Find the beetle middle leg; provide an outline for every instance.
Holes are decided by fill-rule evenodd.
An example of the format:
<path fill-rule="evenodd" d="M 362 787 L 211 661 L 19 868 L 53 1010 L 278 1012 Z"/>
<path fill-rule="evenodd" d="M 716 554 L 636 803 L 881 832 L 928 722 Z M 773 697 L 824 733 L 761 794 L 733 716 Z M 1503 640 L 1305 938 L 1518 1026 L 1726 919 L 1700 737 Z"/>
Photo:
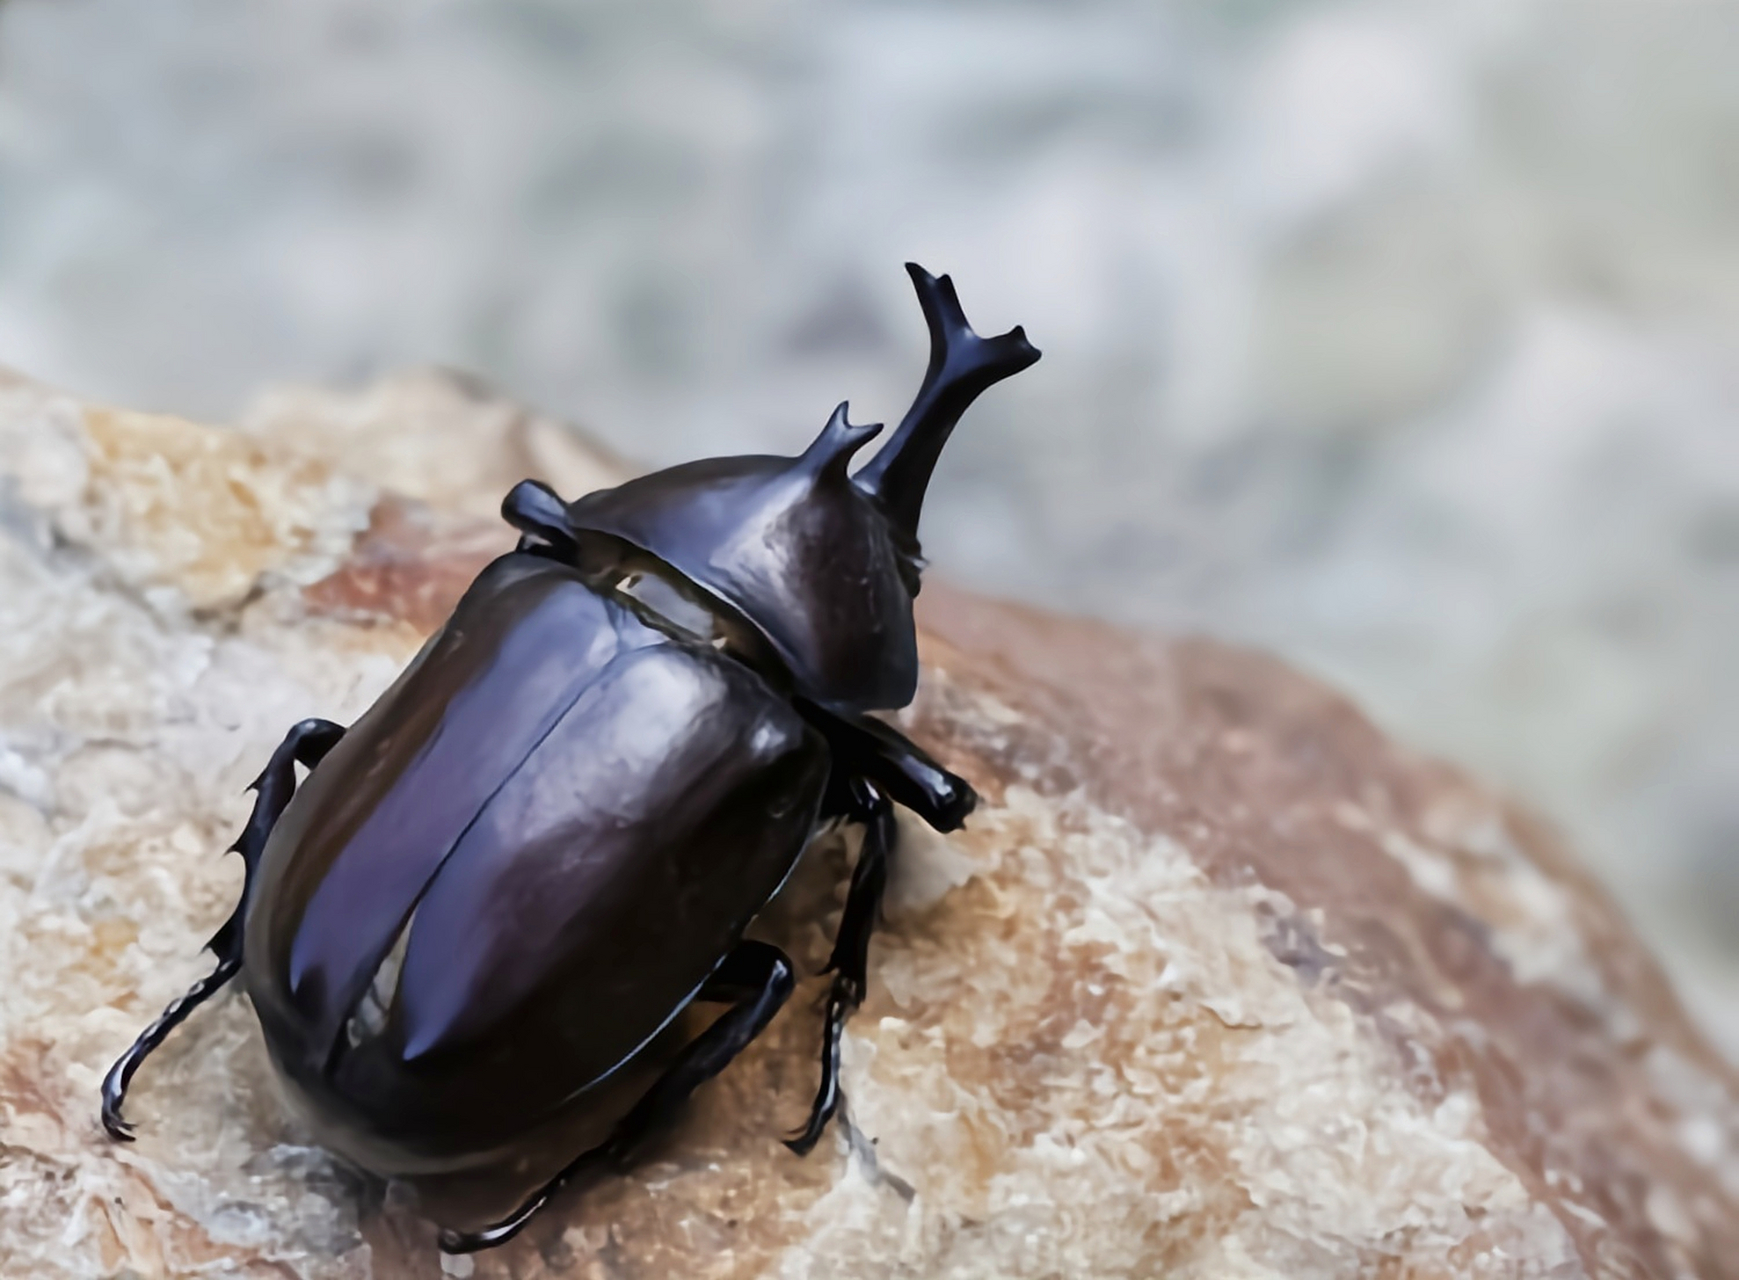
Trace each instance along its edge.
<path fill-rule="evenodd" d="M 254 874 L 272 828 L 296 790 L 295 763 L 313 768 L 344 735 L 344 727 L 322 719 L 307 719 L 293 726 L 251 788 L 257 795 L 248 822 L 230 851 L 241 853 L 245 868 L 244 891 L 233 913 L 207 945 L 219 961 L 213 971 L 172 1002 L 111 1067 L 102 1084 L 102 1125 L 117 1140 L 132 1141 L 132 1126 L 121 1117 L 121 1107 L 131 1079 L 143 1061 L 189 1015 L 233 978 L 242 965 L 243 924 Z"/>
<path fill-rule="evenodd" d="M 782 951 L 768 943 L 750 940 L 739 943 L 725 958 L 695 998 L 712 1001 L 730 1001 L 733 1006 L 691 1041 L 600 1144 L 581 1154 L 502 1221 L 475 1232 L 441 1231 L 438 1246 L 446 1253 L 468 1253 L 503 1244 L 519 1233 L 531 1218 L 574 1179 L 595 1171 L 624 1172 L 638 1149 L 651 1134 L 666 1126 L 697 1087 L 721 1071 L 760 1034 L 789 997 L 795 983 L 793 966 Z"/>

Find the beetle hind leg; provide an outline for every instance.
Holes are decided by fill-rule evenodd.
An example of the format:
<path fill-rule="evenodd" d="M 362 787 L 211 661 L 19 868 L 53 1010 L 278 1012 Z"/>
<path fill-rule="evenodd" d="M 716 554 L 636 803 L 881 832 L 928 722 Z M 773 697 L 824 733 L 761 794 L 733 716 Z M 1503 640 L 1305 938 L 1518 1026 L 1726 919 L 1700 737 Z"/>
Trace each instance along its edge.
<path fill-rule="evenodd" d="M 255 804 L 243 832 L 230 849 L 243 857 L 246 877 L 240 903 L 207 945 L 219 961 L 213 970 L 165 1008 L 109 1070 L 102 1084 L 102 1123 L 112 1138 L 132 1141 L 132 1126 L 120 1116 L 127 1088 L 139 1066 L 187 1016 L 230 981 L 241 968 L 244 915 L 259 859 L 272 829 L 296 789 L 295 764 L 299 762 L 312 769 L 342 737 L 345 728 L 327 720 L 308 719 L 294 726 L 273 754 L 266 767 L 250 788 L 256 792 Z"/>
<path fill-rule="evenodd" d="M 805 1127 L 785 1142 L 799 1156 L 812 1151 L 841 1104 L 840 1051 L 845 1023 L 864 997 L 867 981 L 868 949 L 887 883 L 889 859 L 897 837 L 892 804 L 873 784 L 858 778 L 852 783 L 853 807 L 850 815 L 864 824 L 864 835 L 828 967 L 835 975 L 827 1005 L 821 1062 L 823 1074 Z"/>
<path fill-rule="evenodd" d="M 571 1181 L 594 1172 L 625 1172 L 645 1138 L 667 1125 L 695 1089 L 722 1070 L 760 1034 L 789 997 L 795 983 L 793 966 L 781 950 L 762 941 L 742 941 L 729 953 L 696 998 L 731 1001 L 733 1006 L 688 1044 L 634 1106 L 618 1121 L 604 1142 L 578 1156 L 502 1221 L 475 1232 L 441 1231 L 439 1249 L 450 1254 L 474 1252 L 506 1243 L 521 1231 L 528 1221 Z"/>

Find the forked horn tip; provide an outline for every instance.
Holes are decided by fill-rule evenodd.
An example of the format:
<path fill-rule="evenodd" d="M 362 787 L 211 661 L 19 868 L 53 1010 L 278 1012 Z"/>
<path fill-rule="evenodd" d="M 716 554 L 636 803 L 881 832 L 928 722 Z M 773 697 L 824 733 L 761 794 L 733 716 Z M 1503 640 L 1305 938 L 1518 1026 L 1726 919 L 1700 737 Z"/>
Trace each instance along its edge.
<path fill-rule="evenodd" d="M 1022 368 L 1027 367 L 1041 358 L 1043 352 L 1030 342 L 1023 325 L 1016 325 L 1002 337 L 1012 348 L 1019 352 L 1023 361 Z"/>

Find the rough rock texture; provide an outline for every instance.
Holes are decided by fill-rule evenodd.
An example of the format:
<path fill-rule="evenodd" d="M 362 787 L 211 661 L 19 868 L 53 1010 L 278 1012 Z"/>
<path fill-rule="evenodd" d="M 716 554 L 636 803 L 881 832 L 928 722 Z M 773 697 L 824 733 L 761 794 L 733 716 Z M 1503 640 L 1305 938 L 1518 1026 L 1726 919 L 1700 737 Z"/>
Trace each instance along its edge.
<path fill-rule="evenodd" d="M 1207 642 L 1143 637 L 980 600 L 931 583 L 921 601 L 927 676 L 906 726 L 986 795 L 967 832 L 942 840 L 909 823 L 867 999 L 846 1046 L 849 1120 L 807 1161 L 779 1146 L 813 1089 L 820 982 L 812 977 L 763 1040 L 711 1087 L 635 1175 L 563 1202 L 508 1250 L 443 1264 L 403 1188 L 381 1188 L 317 1152 L 280 1106 L 246 1001 L 227 997 L 200 1013 L 141 1072 L 130 1103 L 139 1143 L 112 1145 L 96 1126 L 96 1086 L 107 1063 L 209 961 L 196 953 L 237 893 L 240 866 L 220 856 L 248 808 L 242 789 L 289 722 L 311 713 L 351 719 L 382 689 L 479 563 L 511 540 L 479 517 L 519 466 L 574 491 L 610 476 L 613 464 L 458 380 L 423 375 L 357 397 L 287 396 L 266 413 L 270 439 L 91 407 L 17 379 L 0 380 L 0 1275 L 729 1277 L 1029 1276 L 1739 1277 L 1739 1080 L 1698 1038 L 1613 907 L 1537 825 L 1461 776 L 1385 741 L 1348 703 L 1269 658 Z M 823 958 L 849 850 L 835 840 L 818 846 L 762 925 L 813 975 Z"/>

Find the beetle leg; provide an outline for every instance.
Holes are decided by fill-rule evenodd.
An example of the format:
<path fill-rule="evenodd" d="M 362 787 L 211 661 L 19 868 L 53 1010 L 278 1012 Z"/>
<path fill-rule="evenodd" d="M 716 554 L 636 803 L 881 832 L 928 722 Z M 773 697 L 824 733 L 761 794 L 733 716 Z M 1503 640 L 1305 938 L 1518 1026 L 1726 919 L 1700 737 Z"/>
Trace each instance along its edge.
<path fill-rule="evenodd" d="M 245 828 L 230 850 L 242 854 L 246 870 L 241 901 L 207 946 L 219 960 L 213 971 L 168 1005 L 109 1070 L 102 1084 L 102 1123 L 110 1135 L 117 1140 L 132 1141 L 132 1126 L 121 1117 L 121 1108 L 129 1083 L 142 1062 L 190 1013 L 220 989 L 241 969 L 244 916 L 259 859 L 274 825 L 297 787 L 294 766 L 297 761 L 312 769 L 344 735 L 344 727 L 329 721 L 309 718 L 292 727 L 264 770 L 251 786 L 257 797 Z"/>
<path fill-rule="evenodd" d="M 442 1230 L 438 1245 L 445 1253 L 468 1253 L 506 1243 L 569 1182 L 591 1172 L 624 1172 L 638 1148 L 649 1135 L 667 1124 L 697 1087 L 724 1069 L 767 1025 L 789 997 L 794 985 L 794 969 L 784 953 L 770 944 L 753 940 L 738 943 L 700 993 L 700 998 L 731 998 L 733 1006 L 685 1047 L 636 1104 L 618 1121 L 605 1141 L 580 1155 L 502 1221 L 475 1232 Z"/>
<path fill-rule="evenodd" d="M 548 547 L 560 558 L 571 556 L 578 544 L 566 520 L 566 505 L 548 485 L 532 480 L 525 480 L 516 485 L 504 498 L 501 509 L 504 520 L 523 534 L 518 550 Z"/>
<path fill-rule="evenodd" d="M 865 831 L 828 968 L 836 974 L 828 998 L 821 1063 L 822 1077 L 805 1127 L 785 1143 L 797 1155 L 806 1155 L 814 1148 L 843 1099 L 839 1084 L 841 1041 L 846 1020 L 861 1002 L 866 990 L 869 941 L 876 923 L 888 876 L 888 861 L 898 837 L 891 803 L 872 782 L 856 778 L 851 785 L 854 802 L 850 817 L 864 824 Z"/>
<path fill-rule="evenodd" d="M 967 781 L 947 770 L 893 726 L 869 716 L 841 714 L 801 700 L 799 710 L 826 738 L 843 775 L 857 774 L 872 781 L 893 800 L 918 814 L 928 825 L 943 833 L 959 829 L 977 804 L 978 795 Z"/>
<path fill-rule="evenodd" d="M 839 1085 L 840 1049 L 845 1023 L 865 995 L 869 944 L 887 881 L 887 864 L 897 837 L 890 798 L 912 810 L 941 833 L 959 829 L 979 799 L 968 782 L 947 770 L 894 727 L 870 716 L 843 714 L 802 699 L 797 704 L 801 713 L 827 738 L 836 766 L 823 809 L 865 824 L 865 834 L 828 968 L 836 974 L 829 996 L 821 1060 L 823 1073 L 807 1124 L 786 1145 L 801 1156 L 813 1149 L 843 1099 Z"/>

